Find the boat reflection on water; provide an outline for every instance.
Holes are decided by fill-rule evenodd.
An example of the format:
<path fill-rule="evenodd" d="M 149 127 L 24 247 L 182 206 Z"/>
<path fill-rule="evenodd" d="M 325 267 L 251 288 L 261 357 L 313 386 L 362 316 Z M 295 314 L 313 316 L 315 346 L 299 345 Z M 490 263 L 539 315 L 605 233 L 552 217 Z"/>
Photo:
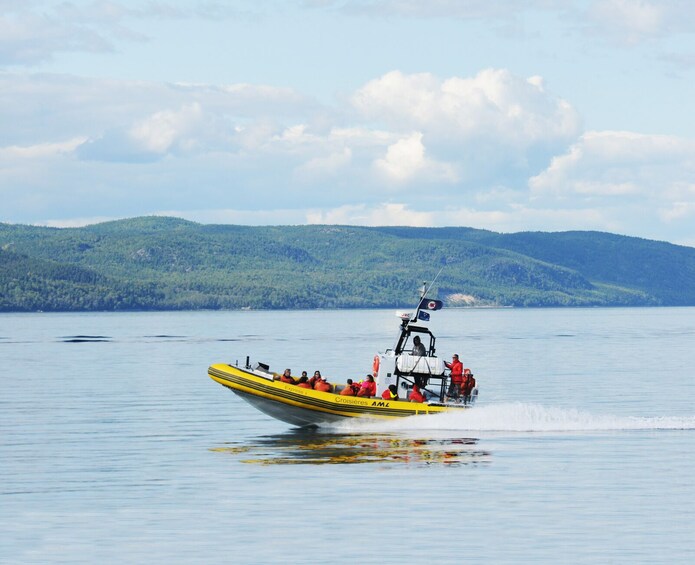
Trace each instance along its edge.
<path fill-rule="evenodd" d="M 258 439 L 236 443 L 232 442 L 220 447 L 211 448 L 211 451 L 238 456 L 241 462 L 260 465 L 311 464 L 340 464 L 385 463 L 412 465 L 468 465 L 489 463 L 491 454 L 477 448 L 478 439 L 468 438 L 410 438 L 392 434 L 352 434 L 324 432 L 310 429 L 296 429 L 285 433 L 259 437 Z"/>

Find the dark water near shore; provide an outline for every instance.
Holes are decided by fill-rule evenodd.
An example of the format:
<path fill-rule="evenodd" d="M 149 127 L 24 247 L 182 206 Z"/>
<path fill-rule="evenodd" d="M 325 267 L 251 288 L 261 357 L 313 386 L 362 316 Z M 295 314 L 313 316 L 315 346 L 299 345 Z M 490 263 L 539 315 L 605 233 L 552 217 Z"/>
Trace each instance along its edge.
<path fill-rule="evenodd" d="M 368 372 L 374 352 L 392 346 L 398 322 L 392 311 L 232 312 L 0 315 L 0 563 L 426 563 L 490 562 L 495 563 L 690 563 L 695 552 L 695 308 L 652 309 L 448 310 L 435 313 L 439 353 L 448 357 L 456 351 L 476 374 L 481 393 L 477 408 L 467 412 L 386 422 L 353 422 L 312 432 L 298 431 L 259 413 L 205 375 L 209 363 L 243 361 L 246 355 L 279 369 L 320 370 L 336 383 Z"/>

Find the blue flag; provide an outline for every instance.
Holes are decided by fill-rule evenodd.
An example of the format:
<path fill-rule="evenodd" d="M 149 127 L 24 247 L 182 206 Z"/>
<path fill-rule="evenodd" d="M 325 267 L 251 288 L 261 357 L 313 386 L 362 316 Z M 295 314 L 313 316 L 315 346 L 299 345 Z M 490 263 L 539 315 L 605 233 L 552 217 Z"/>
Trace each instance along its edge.
<path fill-rule="evenodd" d="M 427 312 L 420 311 L 418 314 L 418 319 L 424 321 L 429 321 L 430 319 L 430 314 Z"/>
<path fill-rule="evenodd" d="M 418 308 L 422 310 L 440 310 L 443 306 L 443 302 L 439 300 L 430 299 L 425 297 L 421 301 Z"/>

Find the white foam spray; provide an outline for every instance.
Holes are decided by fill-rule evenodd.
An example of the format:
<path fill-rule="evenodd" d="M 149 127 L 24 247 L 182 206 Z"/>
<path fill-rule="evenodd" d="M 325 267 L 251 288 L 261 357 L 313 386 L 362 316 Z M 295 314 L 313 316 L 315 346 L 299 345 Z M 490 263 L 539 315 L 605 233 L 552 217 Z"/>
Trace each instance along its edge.
<path fill-rule="evenodd" d="M 576 432 L 638 430 L 695 430 L 695 416 L 669 417 L 635 417 L 595 414 L 574 409 L 557 408 L 525 403 L 509 403 L 496 405 L 478 406 L 469 410 L 453 411 L 431 416 L 422 416 L 382 421 L 351 419 L 330 428 L 342 432 L 394 432 L 427 430 L 432 431 L 519 432 Z"/>

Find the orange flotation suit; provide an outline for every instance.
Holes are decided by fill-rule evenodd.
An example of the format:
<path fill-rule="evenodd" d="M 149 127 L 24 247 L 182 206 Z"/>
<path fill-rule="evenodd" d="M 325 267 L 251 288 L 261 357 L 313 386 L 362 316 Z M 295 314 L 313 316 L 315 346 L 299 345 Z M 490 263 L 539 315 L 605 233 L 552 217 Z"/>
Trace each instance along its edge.
<path fill-rule="evenodd" d="M 314 390 L 325 392 L 331 392 L 331 385 L 325 381 L 321 380 L 323 381 L 317 381 L 317 382 L 314 387 Z"/>
<path fill-rule="evenodd" d="M 417 386 L 414 386 L 410 394 L 410 401 L 420 403 L 424 402 L 425 398 L 424 397 Z"/>

